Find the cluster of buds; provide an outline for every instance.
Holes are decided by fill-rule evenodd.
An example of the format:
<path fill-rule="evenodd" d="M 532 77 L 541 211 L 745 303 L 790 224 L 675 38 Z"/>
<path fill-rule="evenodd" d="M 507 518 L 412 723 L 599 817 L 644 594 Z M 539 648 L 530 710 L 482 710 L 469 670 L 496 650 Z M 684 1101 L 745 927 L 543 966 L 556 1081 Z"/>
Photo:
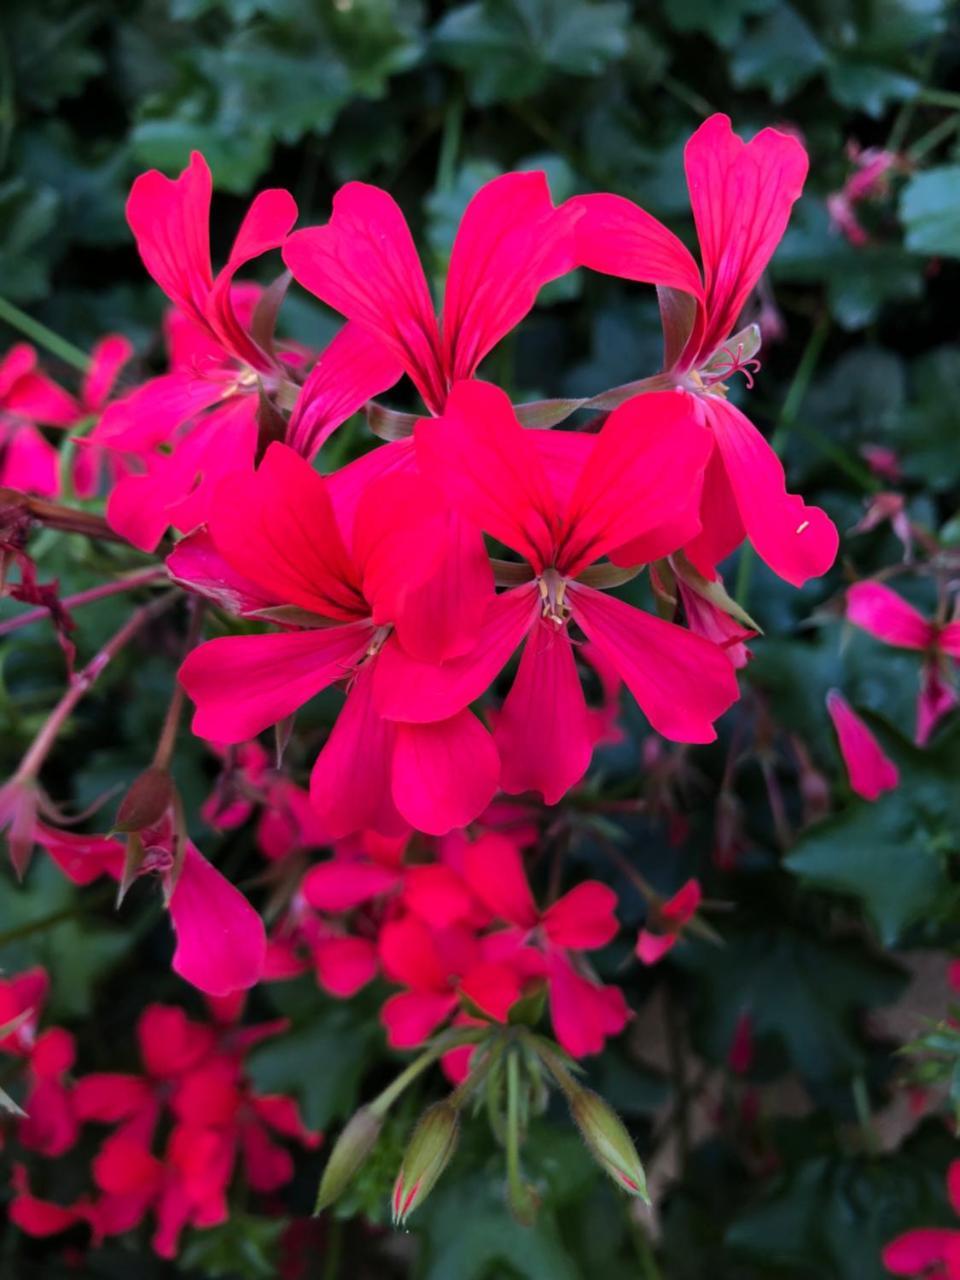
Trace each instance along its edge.
<path fill-rule="evenodd" d="M 320 1214 L 338 1200 L 374 1150 L 387 1112 L 416 1078 L 440 1057 L 465 1047 L 469 1054 L 469 1073 L 446 1098 L 429 1105 L 415 1124 L 393 1186 L 391 1206 L 394 1225 L 403 1226 L 412 1212 L 424 1202 L 449 1164 L 457 1148 L 463 1111 L 481 1094 L 491 1120 L 491 1129 L 505 1153 L 506 1199 L 513 1216 L 525 1226 L 534 1222 L 541 1198 L 535 1186 L 525 1180 L 521 1168 L 521 1147 L 532 1116 L 545 1111 L 551 1086 L 560 1090 L 585 1144 L 598 1163 L 624 1191 L 648 1203 L 644 1170 L 627 1128 L 607 1102 L 576 1080 L 580 1068 L 553 1042 L 531 1029 L 542 1004 L 542 992 L 531 995 L 506 1026 L 490 1025 L 442 1033 L 393 1083 L 349 1120 L 331 1151 L 318 1191 L 315 1212 Z"/>

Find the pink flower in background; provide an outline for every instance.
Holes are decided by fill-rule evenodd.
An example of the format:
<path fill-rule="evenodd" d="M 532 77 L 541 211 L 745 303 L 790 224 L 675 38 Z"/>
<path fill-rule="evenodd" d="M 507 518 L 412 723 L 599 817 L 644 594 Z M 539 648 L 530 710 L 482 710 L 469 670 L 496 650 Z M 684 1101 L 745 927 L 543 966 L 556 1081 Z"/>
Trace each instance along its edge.
<path fill-rule="evenodd" d="M 172 877 L 174 866 L 172 826 L 166 821 L 142 834 L 147 855 L 139 874 L 159 874 L 176 939 L 172 968 L 186 981 L 211 994 L 220 995 L 255 985 L 263 972 L 266 944 L 263 920 L 242 894 L 187 840 L 183 864 L 174 883 Z M 82 885 L 105 874 L 120 882 L 124 864 L 124 846 L 120 841 L 102 837 L 77 835 L 37 824 L 37 839 L 69 878 Z"/>
<path fill-rule="evenodd" d="M 553 1029 L 561 1045 L 575 1057 L 601 1052 L 606 1038 L 620 1033 L 631 1015 L 619 987 L 600 985 L 586 969 L 581 953 L 605 946 L 618 933 L 615 892 L 597 880 L 582 881 L 543 911 L 536 906 L 516 842 L 498 833 L 488 833 L 465 847 L 464 877 L 473 892 L 494 919 L 510 927 L 489 935 L 488 955 L 513 967 L 525 983 L 542 981 L 547 985 Z"/>
<path fill-rule="evenodd" d="M 929 1280 L 960 1280 L 960 1229 L 932 1228 L 920 1228 L 905 1232 L 884 1247 L 882 1257 L 884 1267 L 895 1276 L 925 1277 Z M 960 1216 L 960 1159 L 951 1163 L 947 1175 L 947 1192 L 954 1212 Z"/>
<path fill-rule="evenodd" d="M 575 202 L 586 212 L 576 228 L 578 261 L 596 271 L 658 286 L 668 333 L 664 367 L 692 400 L 714 443 L 702 497 L 702 530 L 685 549 L 700 571 L 712 577 L 717 564 L 747 537 L 773 571 L 795 586 L 826 571 L 835 559 L 838 543 L 837 531 L 823 511 L 788 493 L 781 461 L 745 415 L 727 400 L 721 383 L 741 369 L 749 375 L 753 354 L 729 341 L 744 305 L 785 232 L 792 206 L 801 193 L 809 162 L 800 141 L 768 127 L 746 145 L 732 130 L 728 116 L 713 115 L 695 132 L 684 151 L 687 182 L 701 250 L 703 274 L 682 242 L 652 216 L 623 197 L 605 194 L 585 196 Z"/>
<path fill-rule="evenodd" d="M 896 766 L 883 751 L 875 736 L 838 691 L 834 689 L 827 694 L 826 706 L 838 737 L 841 752 L 848 774 L 851 787 L 857 794 L 870 801 L 875 801 L 884 792 L 896 788 L 899 783 L 899 772 Z"/>
<path fill-rule="evenodd" d="M 42 426 L 69 427 L 81 416 L 80 407 L 74 399 L 38 369 L 36 350 L 26 343 L 13 346 L 0 361 L 0 485 L 48 497 L 56 495 L 59 489 L 58 452 L 38 428 Z"/>
<path fill-rule="evenodd" d="M 476 193 L 463 215 L 450 260 L 440 322 L 408 225 L 399 207 L 385 190 L 359 182 L 348 183 L 335 194 L 331 219 L 326 225 L 294 232 L 284 246 L 284 260 L 298 282 L 381 343 L 398 364 L 393 382 L 405 371 L 414 382 L 431 414 L 442 414 L 450 390 L 457 381 L 472 377 L 485 355 L 530 312 L 541 286 L 575 268 L 573 228 L 580 214 L 572 201 L 555 208 L 543 172 L 510 173 L 494 179 Z"/>
<path fill-rule="evenodd" d="M 126 213 L 146 269 L 177 309 L 166 323 L 173 371 L 147 382 L 108 409 L 89 439 L 116 454 L 134 473 L 121 478 L 111 494 L 106 513 L 113 527 L 143 550 L 154 550 L 168 524 L 186 532 L 203 523 L 212 492 L 223 475 L 252 467 L 258 450 L 260 395 L 283 391 L 297 401 L 290 431 L 305 456 L 312 455 L 332 429 L 399 376 L 394 361 L 382 347 L 356 326 L 346 326 L 324 353 L 301 391 L 298 386 L 303 353 L 277 347 L 257 316 L 263 293 L 259 286 L 234 284 L 236 272 L 253 260 L 281 246 L 297 217 L 297 208 L 290 193 L 279 189 L 260 192 L 247 211 L 225 266 L 214 276 L 211 264 L 209 231 L 212 179 L 204 157 L 195 151 L 188 166 L 175 181 L 152 169 L 135 180 Z"/>
<path fill-rule="evenodd" d="M 879 582 L 864 581 L 853 585 L 847 591 L 846 615 L 850 621 L 891 646 L 919 651 L 923 655 L 915 737 L 916 745 L 925 746 L 939 722 L 959 703 L 953 677 L 952 663 L 960 659 L 960 621 L 944 622 L 928 621 L 900 595 Z"/>
<path fill-rule="evenodd" d="M 636 946 L 636 954 L 644 965 L 653 965 L 663 958 L 678 942 L 685 928 L 696 915 L 702 900 L 702 892 L 697 879 L 690 879 L 670 898 L 663 903 L 651 904 L 649 924 L 640 931 Z"/>
<path fill-rule="evenodd" d="M 374 688 L 384 715 L 401 720 L 438 718 L 482 695 L 520 644 L 525 642 L 514 684 L 496 720 L 495 737 L 501 760 L 500 786 L 510 794 L 535 789 L 552 805 L 584 775 L 592 756 L 594 736 L 574 659 L 569 623 L 576 623 L 629 689 L 657 731 L 681 741 L 713 741 L 715 720 L 738 696 L 736 680 L 728 659 L 709 641 L 595 590 L 590 584 L 592 567 L 604 554 L 628 566 L 652 560 L 679 546 L 696 526 L 697 478 L 709 447 L 708 435 L 691 420 L 683 401 L 671 394 L 640 397 L 612 413 L 597 438 L 527 430 L 520 425 L 504 392 L 477 380 L 455 386 L 442 419 L 420 421 L 416 433 L 417 458 L 424 473 L 470 521 L 517 552 L 528 566 L 529 581 L 492 599 L 475 648 L 441 665 L 414 662 L 399 646 L 383 653 Z"/>

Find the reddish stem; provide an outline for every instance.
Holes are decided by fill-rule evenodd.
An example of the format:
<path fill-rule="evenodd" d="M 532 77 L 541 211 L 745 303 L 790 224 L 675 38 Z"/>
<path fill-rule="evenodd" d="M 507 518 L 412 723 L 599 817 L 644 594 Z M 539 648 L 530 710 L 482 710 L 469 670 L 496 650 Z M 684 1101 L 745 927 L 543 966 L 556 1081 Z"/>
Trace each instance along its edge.
<path fill-rule="evenodd" d="M 65 608 L 69 609 L 141 587 L 167 578 L 167 570 L 163 565 L 149 568 L 121 579 L 99 585 L 63 598 L 59 601 Z M 0 623 L 0 638 L 20 628 L 49 617 L 50 611 L 44 607 L 38 607 Z"/>
<path fill-rule="evenodd" d="M 178 596 L 178 591 L 170 591 L 157 599 L 138 608 L 87 664 L 74 675 L 66 691 L 52 711 L 24 756 L 14 776 L 20 782 L 31 781 L 36 777 L 64 724 L 78 703 L 94 684 L 104 669 L 142 627 L 169 607 Z"/>

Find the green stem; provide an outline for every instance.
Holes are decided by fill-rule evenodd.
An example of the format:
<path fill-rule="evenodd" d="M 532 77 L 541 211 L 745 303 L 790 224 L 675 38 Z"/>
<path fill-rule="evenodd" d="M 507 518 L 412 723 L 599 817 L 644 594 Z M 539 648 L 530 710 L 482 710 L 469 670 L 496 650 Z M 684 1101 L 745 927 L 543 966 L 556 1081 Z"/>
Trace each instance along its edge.
<path fill-rule="evenodd" d="M 53 355 L 81 372 L 86 373 L 89 367 L 89 357 L 80 348 L 69 342 L 4 298 L 0 296 L 0 320 L 23 333 L 26 337 L 44 347 Z"/>
<path fill-rule="evenodd" d="M 448 106 L 445 113 L 439 153 L 436 181 L 437 190 L 448 191 L 453 187 L 456 163 L 460 147 L 464 109 L 462 99 L 458 96 Z"/>
<path fill-rule="evenodd" d="M 11 944 L 45 931 L 65 921 L 85 915 L 90 911 L 112 900 L 116 892 L 111 885 L 106 891 L 93 896 L 84 902 L 66 907 L 50 914 L 21 924 L 0 933 L 0 950 Z"/>
<path fill-rule="evenodd" d="M 519 1090 L 519 1062 L 517 1052 L 511 1049 L 507 1056 L 507 1112 L 506 1135 L 506 1160 L 508 1181 L 512 1194 L 519 1199 L 523 1199 L 524 1189 L 520 1170 L 519 1153 L 520 1149 Z"/>
<path fill-rule="evenodd" d="M 880 1146 L 878 1135 L 873 1121 L 866 1082 L 862 1074 L 858 1074 L 854 1078 L 851 1085 L 854 1104 L 867 1152 L 871 1155 L 879 1154 Z"/>
<path fill-rule="evenodd" d="M 942 120 L 924 134 L 908 148 L 907 154 L 911 161 L 917 162 L 947 139 L 960 125 L 960 110 L 958 112 Z"/>
<path fill-rule="evenodd" d="M 481 1036 L 486 1034 L 486 1028 L 477 1028 L 465 1031 L 449 1032 L 441 1035 L 433 1045 L 406 1067 L 396 1079 L 374 1099 L 370 1106 L 371 1111 L 381 1119 L 393 1103 L 414 1080 L 445 1053 L 452 1049 L 465 1044 L 477 1043 Z"/>
<path fill-rule="evenodd" d="M 323 1267 L 323 1280 L 336 1280 L 339 1275 L 342 1256 L 344 1222 L 340 1219 L 328 1214 L 328 1227 L 326 1241 L 326 1249 Z"/>

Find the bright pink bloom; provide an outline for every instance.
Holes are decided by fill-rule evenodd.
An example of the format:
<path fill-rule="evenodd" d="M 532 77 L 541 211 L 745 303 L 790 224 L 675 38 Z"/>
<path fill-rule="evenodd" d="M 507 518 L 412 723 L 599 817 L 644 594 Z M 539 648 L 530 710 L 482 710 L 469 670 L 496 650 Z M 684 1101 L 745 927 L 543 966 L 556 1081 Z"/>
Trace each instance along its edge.
<path fill-rule="evenodd" d="M 583 881 L 542 912 L 534 901 L 516 842 L 499 833 L 490 833 L 465 846 L 463 870 L 467 884 L 495 920 L 508 924 L 511 928 L 489 935 L 488 954 L 502 963 L 512 964 L 526 982 L 539 981 L 547 984 L 553 1027 L 559 1041 L 574 1057 L 600 1052 L 607 1037 L 620 1033 L 630 1015 L 619 988 L 602 986 L 584 970 L 588 967 L 580 953 L 605 946 L 617 934 L 616 894 L 598 881 Z"/>
<path fill-rule="evenodd" d="M 834 689 L 827 694 L 827 709 L 837 733 L 841 752 L 848 774 L 851 787 L 857 794 L 870 801 L 875 801 L 884 792 L 895 788 L 899 783 L 899 772 L 896 766 L 883 751 L 875 736 L 838 691 Z"/>
<path fill-rule="evenodd" d="M 206 161 L 195 151 L 188 166 L 175 181 L 152 169 L 135 180 L 127 205 L 127 216 L 145 267 L 178 309 L 167 325 L 173 372 L 149 381 L 107 411 L 90 440 L 112 450 L 138 470 L 116 484 L 106 512 L 112 526 L 142 549 L 153 550 L 169 524 L 185 532 L 203 523 L 212 492 L 223 475 L 252 467 L 258 447 L 258 397 L 283 390 L 296 396 L 302 354 L 275 349 L 269 336 L 259 334 L 255 313 L 262 294 L 258 286 L 233 284 L 238 269 L 282 244 L 298 215 L 294 200 L 286 190 L 270 190 L 258 194 L 246 214 L 224 268 L 214 276 L 211 264 L 209 227 L 212 181 Z M 357 326 L 346 326 L 326 351 L 299 394 L 290 428 L 305 456 L 312 456 L 327 434 L 399 375 L 394 359 Z"/>
<path fill-rule="evenodd" d="M 879 582 L 864 581 L 853 585 L 847 592 L 847 617 L 851 622 L 892 646 L 920 651 L 923 656 L 920 687 L 917 705 L 916 744 L 925 745 L 942 718 L 958 704 L 958 696 L 953 682 L 951 661 L 960 660 L 960 620 L 943 623 L 927 620 L 901 596 Z"/>
<path fill-rule="evenodd" d="M 638 957 L 644 965 L 653 965 L 663 958 L 678 942 L 686 925 L 694 918 L 702 900 L 702 892 L 697 879 L 690 879 L 669 900 L 651 906 L 648 926 L 641 929 L 635 949 Z"/>
<path fill-rule="evenodd" d="M 807 155 L 798 139 L 766 128 L 747 145 L 733 132 L 728 116 L 713 115 L 695 132 L 684 151 L 687 181 L 701 249 L 703 276 L 683 243 L 652 216 L 622 197 L 605 194 L 586 196 L 575 202 L 586 211 L 576 228 L 578 261 L 596 271 L 659 286 L 668 335 L 665 363 L 677 386 L 691 396 L 715 443 L 702 498 L 702 532 L 685 548 L 692 561 L 706 575 L 747 536 L 763 560 L 779 575 L 796 586 L 827 571 L 839 546 L 836 528 L 819 508 L 806 506 L 801 498 L 787 493 L 782 464 L 767 442 L 717 386 L 739 369 L 748 372 L 754 362 L 726 345 L 748 298 L 784 233 L 793 203 L 800 194 L 807 171 Z"/>
<path fill-rule="evenodd" d="M 477 644 L 470 652 L 438 666 L 414 661 L 398 646 L 382 653 L 374 690 L 384 715 L 410 721 L 440 718 L 480 696 L 526 637 L 517 677 L 496 722 L 495 737 L 502 761 L 501 787 L 510 794 L 536 789 L 553 804 L 586 772 L 595 741 L 577 671 L 568 623 L 574 621 L 624 682 L 658 732 L 678 740 L 704 742 L 714 739 L 713 721 L 737 698 L 737 683 L 728 659 L 709 641 L 603 594 L 589 585 L 589 567 L 606 554 L 622 564 L 638 564 L 664 555 L 684 541 L 697 523 L 698 480 L 709 444 L 706 434 L 691 421 L 683 399 L 670 393 L 640 397 L 612 413 L 598 437 L 524 430 L 504 392 L 476 380 L 453 388 L 443 419 L 420 421 L 415 439 L 420 466 L 475 525 L 518 552 L 529 566 L 530 581 L 491 600 Z"/>
<path fill-rule="evenodd" d="M 445 929 L 432 929 L 413 914 L 385 923 L 379 937 L 380 956 L 385 976 L 408 989 L 388 999 L 381 1010 L 381 1019 L 387 1029 L 389 1043 L 396 1048 L 412 1047 L 422 1042 L 459 1007 L 462 995 L 493 1020 L 502 1022 L 521 993 L 521 978 L 510 964 L 486 961 L 480 945 L 470 930 L 458 925 Z"/>
<path fill-rule="evenodd" d="M 885 1246 L 882 1253 L 883 1266 L 894 1275 L 914 1277 L 926 1277 L 930 1280 L 960 1280 L 960 1230 L 937 1228 L 921 1228 L 906 1232 Z M 960 1215 L 960 1160 L 951 1163 L 947 1176 L 947 1191 L 954 1213 Z"/>
<path fill-rule="evenodd" d="M 477 192 L 466 209 L 453 248 L 447 277 L 442 315 L 438 323 L 428 284 L 404 216 L 388 192 L 360 182 L 347 183 L 334 197 L 332 217 L 327 225 L 295 232 L 284 246 L 284 259 L 297 281 L 376 339 L 394 356 L 398 366 L 394 382 L 404 370 L 412 378 L 431 414 L 442 414 L 453 383 L 472 377 L 484 356 L 530 312 L 541 286 L 573 269 L 575 263 L 573 227 L 580 214 L 571 201 L 555 209 L 543 172 L 510 173 L 492 180 Z"/>
<path fill-rule="evenodd" d="M 266 944 L 263 921 L 243 896 L 188 840 L 183 864 L 175 884 L 171 880 L 173 868 L 172 829 L 167 823 L 141 834 L 148 853 L 140 874 L 156 872 L 164 882 L 167 904 L 177 941 L 171 967 L 186 981 L 211 994 L 221 995 L 254 985 L 262 976 Z M 120 881 L 124 860 L 124 844 L 108 838 L 75 835 L 38 824 L 37 839 L 67 875 L 77 883 L 86 883 L 104 873 Z"/>
<path fill-rule="evenodd" d="M 0 361 L 0 485 L 43 496 L 54 496 L 59 488 L 57 451 L 38 430 L 39 426 L 66 427 L 73 424 L 81 414 L 76 401 L 37 369 L 36 350 L 28 344 L 16 344 Z"/>
<path fill-rule="evenodd" d="M 435 715 L 417 716 L 418 724 L 382 719 L 373 699 L 374 676 L 388 651 L 400 647 L 392 628 L 407 588 L 417 586 L 422 547 L 442 547 L 444 513 L 437 517 L 434 495 L 413 475 L 386 475 L 366 488 L 345 539 L 334 505 L 335 488 L 285 445 L 273 444 L 255 475 L 235 477 L 221 489 L 210 518 L 210 532 L 221 556 L 276 601 L 316 616 L 316 628 L 215 639 L 191 653 L 181 669 L 181 681 L 197 705 L 193 728 L 198 735 L 220 742 L 242 742 L 286 717 L 327 686 L 347 681 L 348 698 L 312 772 L 310 798 L 333 837 L 369 827 L 385 835 L 401 834 L 407 824 L 438 835 L 469 822 L 488 805 L 497 783 L 498 761 L 491 739 L 464 701 Z"/>

